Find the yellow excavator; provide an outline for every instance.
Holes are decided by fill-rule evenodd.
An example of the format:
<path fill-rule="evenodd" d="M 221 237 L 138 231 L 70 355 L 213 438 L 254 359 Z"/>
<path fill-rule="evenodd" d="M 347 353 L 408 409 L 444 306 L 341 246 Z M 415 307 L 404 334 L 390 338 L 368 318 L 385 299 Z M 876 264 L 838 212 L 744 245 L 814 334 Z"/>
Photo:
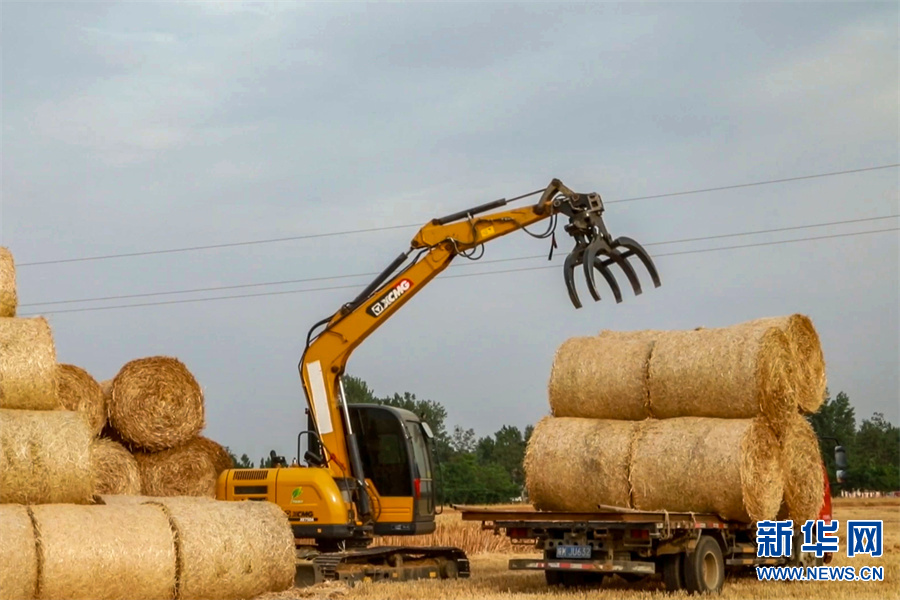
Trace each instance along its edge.
<path fill-rule="evenodd" d="M 383 405 L 346 403 L 342 377 L 351 352 L 458 256 L 476 260 L 484 253 L 484 244 L 517 230 L 551 241 L 552 259 L 558 215 L 569 217 L 564 229 L 576 242 L 564 264 L 564 281 L 573 305 L 581 308 L 574 277 L 576 268 L 583 268 L 590 296 L 600 301 L 594 274 L 599 271 L 619 303 L 623 297 L 610 267 L 615 265 L 624 272 L 635 294 L 641 294 L 641 284 L 629 260 L 633 256 L 643 263 L 656 287 L 661 286 L 658 273 L 648 253 L 630 237 L 611 238 L 603 221 L 604 206 L 599 193 L 575 193 L 555 178 L 547 187 L 509 200 L 501 199 L 427 222 L 413 238 L 410 249 L 400 255 L 353 300 L 311 327 L 298 368 L 307 400 L 308 429 L 298 435 L 298 461 L 302 439 L 306 438 L 305 466 L 286 466 L 283 458 L 273 456 L 278 467 L 266 469 L 233 469 L 221 473 L 217 486 L 217 498 L 230 501 L 270 501 L 280 506 L 287 515 L 297 540 L 298 556 L 297 585 L 327 580 L 393 580 L 468 577 L 469 565 L 464 551 L 451 547 L 371 546 L 376 536 L 415 536 L 435 531 L 436 495 L 432 450 L 433 435 L 427 423 L 409 411 Z M 509 203 L 540 194 L 539 200 L 529 207 L 496 211 Z M 546 231 L 537 234 L 525 228 L 543 220 L 550 220 Z"/>

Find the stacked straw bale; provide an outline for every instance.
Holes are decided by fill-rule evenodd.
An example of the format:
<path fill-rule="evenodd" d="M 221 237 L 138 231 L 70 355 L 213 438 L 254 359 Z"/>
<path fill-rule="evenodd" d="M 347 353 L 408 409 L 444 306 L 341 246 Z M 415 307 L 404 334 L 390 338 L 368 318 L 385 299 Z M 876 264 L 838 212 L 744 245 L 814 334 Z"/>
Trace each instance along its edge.
<path fill-rule="evenodd" d="M 141 493 L 141 478 L 137 460 L 124 446 L 113 440 L 105 438 L 100 438 L 93 441 L 91 451 L 91 461 L 93 481 L 93 494 L 98 495 L 106 494 L 137 495 Z"/>
<path fill-rule="evenodd" d="M 0 503 L 40 504 L 45 503 L 89 503 L 92 495 L 92 483 L 90 449 L 92 435 L 84 416 L 79 413 L 67 411 L 33 411 L 0 409 Z"/>
<path fill-rule="evenodd" d="M 719 419 L 688 417 L 660 420 L 632 421 L 550 417 L 538 423 L 529 442 L 525 458 L 526 484 L 530 498 L 538 510 L 597 512 L 600 505 L 640 510 L 715 513 L 727 519 L 746 521 L 774 518 L 780 507 L 783 490 L 779 444 L 770 429 L 759 419 Z"/>
<path fill-rule="evenodd" d="M 179 447 L 152 453 L 138 452 L 134 455 L 139 468 L 142 493 L 151 496 L 203 496 L 214 497 L 217 479 L 222 470 L 233 467 L 233 463 L 225 450 L 218 443 L 198 435 Z"/>
<path fill-rule="evenodd" d="M 0 317 L 15 317 L 17 308 L 17 300 L 16 277 L 15 266 L 13 257 L 10 251 L 5 247 L 0 247 Z"/>
<path fill-rule="evenodd" d="M 788 420 L 782 440 L 782 452 L 783 470 L 785 478 L 784 501 L 781 516 L 802 523 L 810 519 L 816 519 L 822 506 L 824 491 L 824 479 L 819 442 L 814 430 L 801 414 L 795 413 Z"/>
<path fill-rule="evenodd" d="M 170 357 L 157 356 L 134 360 L 124 365 L 113 380 L 108 407 L 109 421 L 123 439 L 137 448 L 150 452 L 169 449 L 185 443 L 201 431 L 205 423 L 203 397 L 201 389 L 194 377 L 181 361 Z"/>
<path fill-rule="evenodd" d="M 94 436 L 100 435 L 107 422 L 105 399 L 100 385 L 86 370 L 76 366 L 67 364 L 59 364 L 57 367 L 58 399 L 63 409 L 75 411 L 83 413 L 87 418 Z"/>
<path fill-rule="evenodd" d="M 38 598 L 116 600 L 128 598 L 138 600 L 157 600 L 175 597 L 177 556 L 169 521 L 165 513 L 157 507 L 140 505 L 108 507 L 103 506 L 43 505 L 32 507 L 38 543 L 40 571 L 38 586 Z"/>
<path fill-rule="evenodd" d="M 33 525 L 28 507 L 13 504 L 11 505 L 0 505 L 0 600 L 18 600 L 35 598 L 38 575 L 38 564 Z"/>
<path fill-rule="evenodd" d="M 3 560 L 0 597 L 18 600 L 38 598 L 120 600 L 130 599 L 235 600 L 286 590 L 293 584 L 295 567 L 294 538 L 285 514 L 272 503 L 236 503 L 194 498 L 111 497 L 103 497 L 104 504 L 94 506 L 46 505 L 32 507 L 0 506 L 0 556 Z"/>
<path fill-rule="evenodd" d="M 43 318 L 0 318 L 0 409 L 53 410 L 60 408 L 57 396 L 57 373 L 56 353 L 51 331 L 48 322 Z"/>

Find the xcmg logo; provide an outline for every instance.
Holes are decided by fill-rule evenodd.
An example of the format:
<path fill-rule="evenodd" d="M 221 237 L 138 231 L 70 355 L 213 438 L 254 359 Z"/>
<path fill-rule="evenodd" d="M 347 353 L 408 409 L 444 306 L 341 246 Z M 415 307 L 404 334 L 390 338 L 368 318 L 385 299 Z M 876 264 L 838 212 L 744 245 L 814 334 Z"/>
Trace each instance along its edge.
<path fill-rule="evenodd" d="M 377 318 L 389 307 L 412 287 L 412 282 L 408 279 L 403 279 L 398 282 L 388 291 L 367 308 L 367 312 L 372 316 Z"/>

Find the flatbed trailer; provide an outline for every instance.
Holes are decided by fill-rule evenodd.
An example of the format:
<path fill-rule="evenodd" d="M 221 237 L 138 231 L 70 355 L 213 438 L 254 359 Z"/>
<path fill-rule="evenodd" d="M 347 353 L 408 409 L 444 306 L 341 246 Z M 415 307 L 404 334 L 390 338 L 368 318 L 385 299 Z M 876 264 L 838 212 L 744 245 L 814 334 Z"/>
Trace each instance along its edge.
<path fill-rule="evenodd" d="M 548 584 L 569 587 L 599 584 L 606 575 L 618 574 L 628 581 L 635 581 L 660 573 L 668 591 L 685 589 L 693 593 L 716 592 L 721 590 L 726 572 L 750 569 L 758 565 L 814 565 L 824 560 L 799 551 L 802 539 L 793 539 L 793 556 L 786 558 L 758 558 L 754 524 L 727 521 L 710 514 L 651 512 L 622 509 L 602 509 L 595 513 L 546 512 L 527 507 L 510 509 L 493 507 L 455 506 L 464 521 L 481 521 L 482 528 L 510 538 L 513 544 L 530 545 L 544 555 L 540 558 L 516 558 L 509 561 L 510 570 L 542 570 Z"/>

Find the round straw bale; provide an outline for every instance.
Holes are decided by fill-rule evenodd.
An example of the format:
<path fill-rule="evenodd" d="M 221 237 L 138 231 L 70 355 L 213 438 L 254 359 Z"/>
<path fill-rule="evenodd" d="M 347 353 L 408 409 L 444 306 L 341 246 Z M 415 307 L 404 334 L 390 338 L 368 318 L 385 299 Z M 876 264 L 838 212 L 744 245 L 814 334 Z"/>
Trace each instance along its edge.
<path fill-rule="evenodd" d="M 797 523 L 803 523 L 807 520 L 816 518 L 823 504 L 824 488 L 824 476 L 819 443 L 816 433 L 803 416 L 795 413 L 789 417 L 782 439 L 782 453 L 783 471 L 785 476 L 784 501 L 787 517 Z"/>
<path fill-rule="evenodd" d="M 796 399 L 800 409 L 807 413 L 815 413 L 823 403 L 827 384 L 824 357 L 819 337 L 809 317 L 801 314 L 793 314 L 788 316 L 763 318 L 748 322 L 745 326 L 758 327 L 777 327 L 786 334 L 798 371 L 798 388 L 796 392 Z"/>
<path fill-rule="evenodd" d="M 634 507 L 641 510 L 664 510 L 676 512 L 714 513 L 726 519 L 747 522 L 774 518 L 779 509 L 783 492 L 783 482 L 778 442 L 769 427 L 761 419 L 715 419 L 691 417 L 644 421 L 634 445 L 630 478 L 632 486 Z"/>
<path fill-rule="evenodd" d="M 93 441 L 92 445 L 91 458 L 93 478 L 93 494 L 98 495 L 108 494 L 115 495 L 136 495 L 141 493 L 141 479 L 137 461 L 134 457 L 124 446 L 113 440 L 104 438 L 100 438 Z"/>
<path fill-rule="evenodd" d="M 217 477 L 222 471 L 234 468 L 234 462 L 230 455 L 223 446 L 203 436 L 198 436 L 192 441 L 195 445 L 209 455 L 215 467 Z"/>
<path fill-rule="evenodd" d="M 57 600 L 77 599 L 112 600 L 135 599 L 157 600 L 174 598 L 176 582 L 176 550 L 173 532 L 166 514 L 160 507 L 151 505 L 83 506 L 61 505 L 45 505 L 32 507 L 41 556 L 41 571 L 38 597 Z"/>
<path fill-rule="evenodd" d="M 266 592 L 282 591 L 292 586 L 295 572 L 294 536 L 285 514 L 277 505 L 267 502 L 221 502 L 190 498 L 167 498 L 156 501 L 164 507 L 175 530 L 180 564 L 179 581 L 179 598 L 202 598 L 208 600 L 232 600 L 255 597 Z"/>
<path fill-rule="evenodd" d="M 0 317 L 15 317 L 17 306 L 16 275 L 14 261 L 12 253 L 5 247 L 0 246 Z"/>
<path fill-rule="evenodd" d="M 0 503 L 40 504 L 45 503 L 90 503 L 92 494 L 90 446 L 93 437 L 83 414 L 67 411 L 33 411 L 0 409 Z"/>
<path fill-rule="evenodd" d="M 0 505 L 0 566 L 0 600 L 18 600 L 34 598 L 37 584 L 38 570 L 36 548 L 33 525 L 27 507 L 20 505 Z"/>
<path fill-rule="evenodd" d="M 552 367 L 548 391 L 552 415 L 559 417 L 582 417 L 591 418 L 639 420 L 649 416 L 648 375 L 649 361 L 653 344 L 652 340 L 601 337 L 577 337 L 566 340 L 558 349 Z"/>
<path fill-rule="evenodd" d="M 76 411 L 85 414 L 94 434 L 99 436 L 107 422 L 106 407 L 101 386 L 88 372 L 77 366 L 66 364 L 58 364 L 57 368 L 58 384 L 58 398 L 63 409 Z"/>
<path fill-rule="evenodd" d="M 199 436 L 176 448 L 153 453 L 139 452 L 135 453 L 140 472 L 142 493 L 151 496 L 203 496 L 214 497 L 221 460 L 214 451 L 215 443 Z"/>
<path fill-rule="evenodd" d="M 789 413 L 796 410 L 794 395 L 796 374 L 788 341 L 784 333 L 777 328 L 735 326 L 724 328 L 660 332 L 650 360 L 650 401 L 654 415 L 660 419 L 685 416 L 729 418 L 752 418 L 762 414 L 776 430 Z"/>
<path fill-rule="evenodd" d="M 54 410 L 60 407 L 57 397 L 57 383 L 56 354 L 51 330 L 46 320 L 42 317 L 34 318 L 0 318 L 0 408 L 9 408 L 33 410 Z"/>
<path fill-rule="evenodd" d="M 536 425 L 528 444 L 524 461 L 527 489 L 530 500 L 538 510 L 560 510 L 580 512 L 597 512 L 599 504 L 630 508 L 629 461 L 632 438 L 640 422 L 559 417 L 545 417 Z"/>
<path fill-rule="evenodd" d="M 201 431 L 205 422 L 203 398 L 200 386 L 185 365 L 175 358 L 158 356 L 134 360 L 124 365 L 114 379 L 108 410 L 110 422 L 123 438 L 147 451 L 157 451 L 175 447 L 186 442 Z"/>

